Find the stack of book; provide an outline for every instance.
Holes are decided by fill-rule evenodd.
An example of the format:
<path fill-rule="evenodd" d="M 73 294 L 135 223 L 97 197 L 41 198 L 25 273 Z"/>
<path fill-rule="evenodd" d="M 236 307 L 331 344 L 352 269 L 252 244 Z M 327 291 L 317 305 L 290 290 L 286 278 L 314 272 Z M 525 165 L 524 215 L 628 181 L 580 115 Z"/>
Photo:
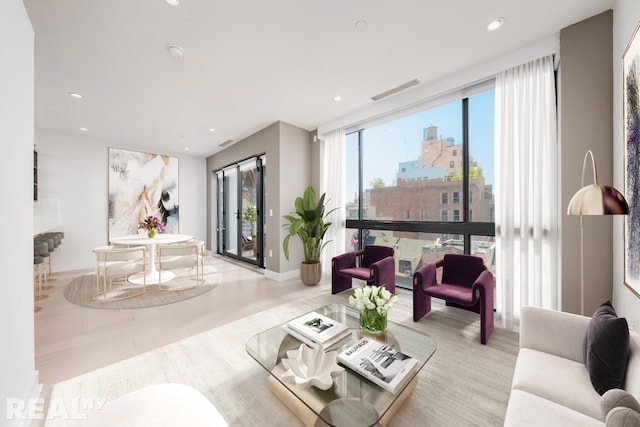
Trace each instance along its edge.
<path fill-rule="evenodd" d="M 416 371 L 417 359 L 407 355 L 384 344 L 367 337 L 364 337 L 356 343 L 348 347 L 337 355 L 338 362 L 358 373 L 372 382 L 389 391 L 395 393 L 408 382 L 412 372 Z"/>
<path fill-rule="evenodd" d="M 351 332 L 345 324 L 336 321 L 316 312 L 310 312 L 291 321 L 283 326 L 288 333 L 297 339 L 313 348 L 315 348 L 321 345 L 326 348 L 351 335 Z"/>

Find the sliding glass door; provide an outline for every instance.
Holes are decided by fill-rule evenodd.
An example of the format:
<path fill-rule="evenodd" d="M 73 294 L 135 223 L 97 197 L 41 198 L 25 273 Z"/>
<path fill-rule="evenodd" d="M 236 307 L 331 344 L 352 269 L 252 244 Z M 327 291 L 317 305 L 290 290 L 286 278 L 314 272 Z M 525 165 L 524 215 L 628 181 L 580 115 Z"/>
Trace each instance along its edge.
<path fill-rule="evenodd" d="M 218 227 L 217 231 L 218 241 L 218 253 L 264 267 L 264 255 L 262 250 L 264 235 L 263 230 L 264 218 L 263 214 L 264 196 L 264 156 L 251 158 L 229 166 L 217 172 L 218 186 Z"/>

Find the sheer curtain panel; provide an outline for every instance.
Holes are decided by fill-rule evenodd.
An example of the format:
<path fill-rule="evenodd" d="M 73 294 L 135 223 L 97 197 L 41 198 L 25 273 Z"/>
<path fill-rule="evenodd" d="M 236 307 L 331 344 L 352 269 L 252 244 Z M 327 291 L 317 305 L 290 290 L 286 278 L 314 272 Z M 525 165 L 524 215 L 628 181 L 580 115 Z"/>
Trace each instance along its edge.
<path fill-rule="evenodd" d="M 331 259 L 336 255 L 344 252 L 345 240 L 346 172 L 346 138 L 344 129 L 341 128 L 324 134 L 320 142 L 320 188 L 319 194 L 326 193 L 326 198 L 330 200 L 327 204 L 327 211 L 337 208 L 328 218 L 332 224 L 325 236 L 325 242 L 330 241 L 322 252 L 321 259 L 323 266 L 323 274 L 328 275 L 331 271 Z"/>
<path fill-rule="evenodd" d="M 524 304 L 554 309 L 559 307 L 558 271 L 559 249 L 559 176 L 558 172 L 559 152 L 557 141 L 556 96 L 553 60 L 551 55 L 497 74 L 495 90 L 495 214 L 497 253 L 496 276 L 496 308 L 506 327 L 513 328 L 519 324 L 520 309 Z"/>

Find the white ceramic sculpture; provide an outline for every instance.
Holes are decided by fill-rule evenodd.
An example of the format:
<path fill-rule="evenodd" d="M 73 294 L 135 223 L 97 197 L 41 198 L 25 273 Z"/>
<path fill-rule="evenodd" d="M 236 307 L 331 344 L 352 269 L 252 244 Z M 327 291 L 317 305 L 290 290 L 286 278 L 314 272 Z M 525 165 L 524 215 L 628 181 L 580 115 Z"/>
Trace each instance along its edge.
<path fill-rule="evenodd" d="M 287 370 L 282 374 L 281 378 L 284 382 L 295 385 L 303 389 L 313 386 L 323 390 L 329 389 L 333 384 L 333 377 L 342 372 L 344 368 L 338 365 L 336 361 L 337 351 L 330 351 L 325 353 L 323 347 L 311 348 L 302 343 L 297 350 L 291 350 L 287 351 L 287 358 L 282 360 L 283 365 Z"/>

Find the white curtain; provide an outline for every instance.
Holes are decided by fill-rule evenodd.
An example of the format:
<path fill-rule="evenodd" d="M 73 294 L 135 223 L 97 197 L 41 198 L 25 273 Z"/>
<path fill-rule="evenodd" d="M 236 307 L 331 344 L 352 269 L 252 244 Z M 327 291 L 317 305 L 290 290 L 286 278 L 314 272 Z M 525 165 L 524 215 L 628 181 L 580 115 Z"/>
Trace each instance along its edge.
<path fill-rule="evenodd" d="M 346 201 L 345 197 L 346 189 L 346 139 L 344 129 L 340 128 L 322 135 L 320 142 L 320 184 L 319 195 L 326 192 L 326 198 L 330 200 L 327 205 L 327 211 L 338 208 L 327 218 L 332 224 L 325 236 L 325 241 L 330 241 L 322 252 L 321 259 L 324 275 L 330 274 L 330 265 L 332 257 L 344 252 L 345 243 L 345 211 Z"/>
<path fill-rule="evenodd" d="M 497 75 L 495 91 L 495 213 L 497 253 L 496 272 L 496 310 L 505 327 L 512 328 L 519 324 L 520 308 L 525 305 L 555 309 L 559 307 L 558 265 L 559 259 L 559 188 L 556 104 L 553 56 L 548 56 L 503 72 Z"/>

